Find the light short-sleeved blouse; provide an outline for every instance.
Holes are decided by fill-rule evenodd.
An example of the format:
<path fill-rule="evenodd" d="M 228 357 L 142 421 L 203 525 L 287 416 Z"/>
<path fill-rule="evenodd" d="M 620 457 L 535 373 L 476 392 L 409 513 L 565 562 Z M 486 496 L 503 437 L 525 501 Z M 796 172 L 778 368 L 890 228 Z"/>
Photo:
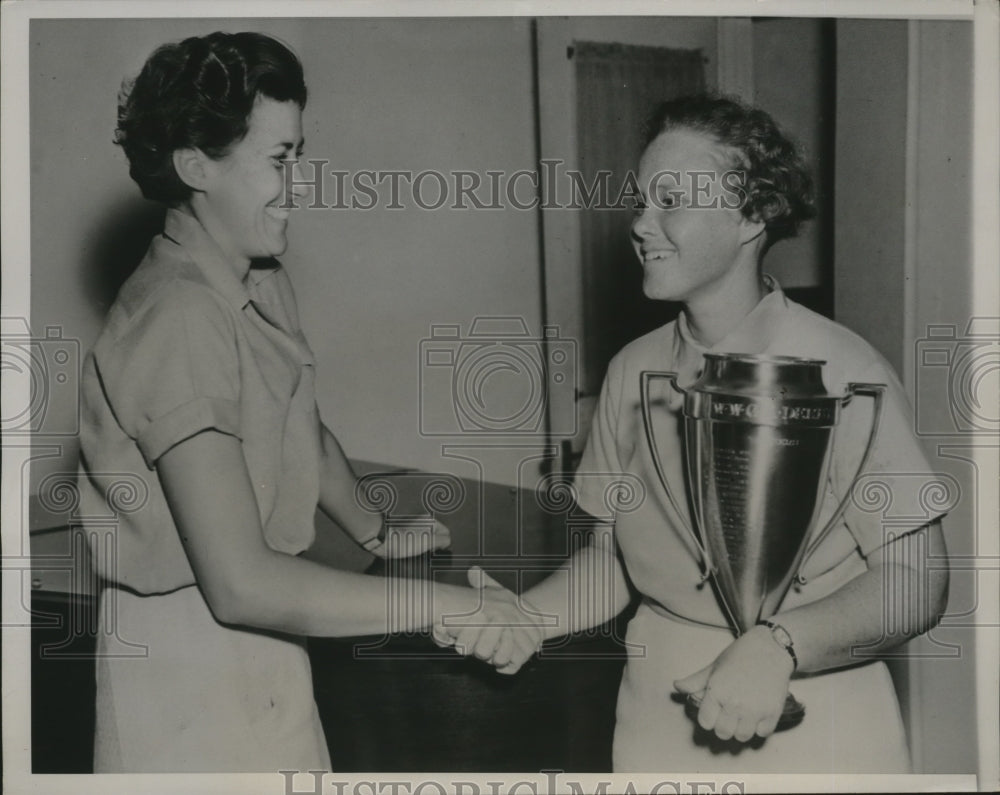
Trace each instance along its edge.
<path fill-rule="evenodd" d="M 100 573 L 112 582 L 140 593 L 164 593 L 196 582 L 153 467 L 160 456 L 176 444 L 208 428 L 240 438 L 266 542 L 275 550 L 294 555 L 306 549 L 314 539 L 314 514 L 319 499 L 320 425 L 314 394 L 314 358 L 300 328 L 294 296 L 287 274 L 275 261 L 252 267 L 244 284 L 197 220 L 174 208 L 167 211 L 164 233 L 154 239 L 144 260 L 119 293 L 97 342 L 85 361 L 82 385 L 81 466 L 81 505 L 84 516 L 107 516 L 109 499 L 113 510 L 116 472 L 140 477 L 146 489 L 145 502 L 118 513 L 105 532 L 114 537 L 114 562 L 110 564 L 104 537 L 92 536 L 92 551 Z"/>
<path fill-rule="evenodd" d="M 865 570 L 864 557 L 895 535 L 919 528 L 938 517 L 919 502 L 920 490 L 912 482 L 934 483 L 937 479 L 915 434 L 907 399 L 890 365 L 869 344 L 848 329 L 793 302 L 770 279 L 771 291 L 729 335 L 708 350 L 692 337 L 682 313 L 678 319 L 628 344 L 611 362 L 595 413 L 591 434 L 578 469 L 579 506 L 591 515 L 615 519 L 615 535 L 630 576 L 638 590 L 675 614 L 694 621 L 726 626 L 725 618 L 710 588 L 699 588 L 701 574 L 699 550 L 675 513 L 656 475 L 643 430 L 639 390 L 641 370 L 676 371 L 681 388 L 692 385 L 700 373 L 704 352 L 720 352 L 783 355 L 824 360 L 823 379 L 829 395 L 844 394 L 848 382 L 880 383 L 887 387 L 871 457 L 860 479 L 882 476 L 907 486 L 894 491 L 893 515 L 914 517 L 912 523 L 886 525 L 881 514 L 850 498 L 844 515 L 803 568 L 806 585 L 789 593 L 782 610 L 823 597 Z M 871 426 L 873 401 L 859 394 L 846 405 L 834 434 L 832 463 L 816 531 L 820 530 L 854 481 Z M 680 416 L 683 398 L 665 382 L 660 382 L 654 433 L 671 492 L 688 522 Z M 619 473 L 629 473 L 642 480 L 647 494 L 637 509 L 616 515 L 605 502 L 608 483 Z"/>

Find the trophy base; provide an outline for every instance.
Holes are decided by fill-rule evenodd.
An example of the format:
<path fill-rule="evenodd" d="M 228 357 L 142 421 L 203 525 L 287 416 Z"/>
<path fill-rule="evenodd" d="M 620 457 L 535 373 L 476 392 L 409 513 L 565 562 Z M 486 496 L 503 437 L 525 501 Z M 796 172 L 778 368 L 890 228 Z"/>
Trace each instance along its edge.
<path fill-rule="evenodd" d="M 776 732 L 785 730 L 795 727 L 803 720 L 805 713 L 805 706 L 788 692 L 782 714 L 775 728 Z M 702 693 L 692 693 L 687 698 L 685 708 L 688 715 L 692 720 L 696 720 L 702 697 Z"/>

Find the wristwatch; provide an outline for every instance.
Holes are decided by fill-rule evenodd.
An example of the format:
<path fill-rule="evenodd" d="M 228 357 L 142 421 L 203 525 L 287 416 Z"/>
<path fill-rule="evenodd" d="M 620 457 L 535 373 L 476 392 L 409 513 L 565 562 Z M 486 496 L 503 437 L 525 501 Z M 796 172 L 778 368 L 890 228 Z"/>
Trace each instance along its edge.
<path fill-rule="evenodd" d="M 797 669 L 798 661 L 794 648 L 794 642 L 789 632 L 781 625 L 769 620 L 760 620 L 757 625 L 769 628 L 772 639 L 787 652 L 792 659 L 793 663 L 793 671 Z"/>

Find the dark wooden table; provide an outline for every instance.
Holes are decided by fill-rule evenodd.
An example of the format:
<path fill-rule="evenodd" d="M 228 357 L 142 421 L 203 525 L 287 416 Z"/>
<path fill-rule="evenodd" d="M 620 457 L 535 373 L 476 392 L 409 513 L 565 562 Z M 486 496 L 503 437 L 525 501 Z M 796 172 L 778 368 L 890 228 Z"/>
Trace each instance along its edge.
<path fill-rule="evenodd" d="M 625 656 L 620 640 L 627 615 L 594 631 L 551 643 L 516 675 L 506 677 L 474 658 L 464 659 L 449 649 L 439 649 L 426 634 L 358 639 L 310 639 L 316 697 L 327 735 L 335 771 L 400 771 L 513 772 L 552 769 L 581 772 L 610 771 L 615 702 Z M 444 477 L 439 484 L 434 513 L 452 529 L 452 550 L 387 564 L 357 550 L 336 531 L 324 534 L 309 555 L 335 565 L 378 574 L 393 573 L 464 585 L 469 566 L 478 564 L 505 586 L 519 592 L 531 586 L 564 563 L 573 545 L 582 543 L 589 521 L 555 492 L 539 498 L 537 492 Z M 385 476 L 396 499 L 389 520 L 426 512 L 435 476 L 418 472 L 395 472 Z"/>

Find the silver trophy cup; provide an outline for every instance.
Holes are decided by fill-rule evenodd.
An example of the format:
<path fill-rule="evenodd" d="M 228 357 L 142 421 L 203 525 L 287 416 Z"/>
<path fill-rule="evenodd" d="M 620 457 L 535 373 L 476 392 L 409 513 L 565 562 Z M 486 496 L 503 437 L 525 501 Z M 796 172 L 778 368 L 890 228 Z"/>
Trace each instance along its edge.
<path fill-rule="evenodd" d="M 706 354 L 703 373 L 686 391 L 677 384 L 676 373 L 644 371 L 639 376 L 644 427 L 655 470 L 678 517 L 685 517 L 667 483 L 654 433 L 654 407 L 649 388 L 656 379 L 665 379 L 684 395 L 683 416 L 687 498 L 694 527 L 685 526 L 700 551 L 706 577 L 710 576 L 725 614 L 737 636 L 774 615 L 804 563 L 840 519 L 852 489 L 848 488 L 834 513 L 819 532 L 814 533 L 827 482 L 834 432 L 841 410 L 856 394 L 869 394 L 874 400 L 872 426 L 854 480 L 861 474 L 869 459 L 881 414 L 884 384 L 850 383 L 844 396 L 829 396 L 822 382 L 822 360 L 738 354 Z M 803 719 L 805 707 L 789 693 L 777 729 L 791 728 Z M 689 711 L 698 707 L 700 695 L 689 697 Z"/>

